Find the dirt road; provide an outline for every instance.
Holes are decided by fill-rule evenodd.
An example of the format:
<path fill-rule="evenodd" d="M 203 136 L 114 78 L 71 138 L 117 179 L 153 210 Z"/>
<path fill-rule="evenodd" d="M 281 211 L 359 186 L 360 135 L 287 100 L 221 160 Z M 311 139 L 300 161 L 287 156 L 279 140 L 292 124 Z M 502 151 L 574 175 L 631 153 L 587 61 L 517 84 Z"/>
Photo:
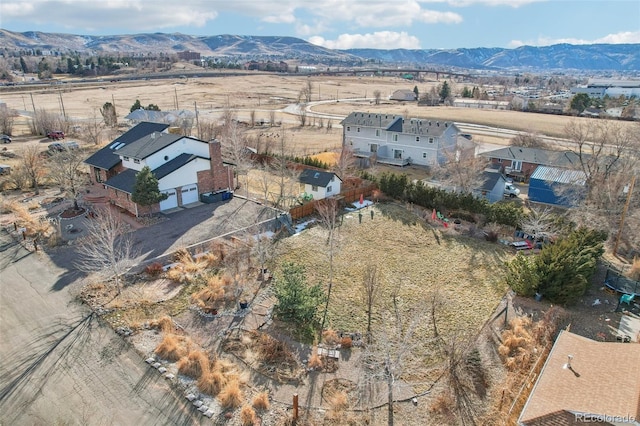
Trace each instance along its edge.
<path fill-rule="evenodd" d="M 12 240 L 5 230 L 0 230 L 0 310 L 2 317 L 0 324 L 0 425 L 48 425 L 52 424 L 125 425 L 198 424 L 209 420 L 201 416 L 179 393 L 172 390 L 158 372 L 146 364 L 127 342 L 122 339 L 75 299 L 74 295 L 80 283 L 72 282 L 64 288 L 54 286 L 62 276 L 69 275 L 69 271 L 51 262 L 46 255 L 30 253 Z"/>

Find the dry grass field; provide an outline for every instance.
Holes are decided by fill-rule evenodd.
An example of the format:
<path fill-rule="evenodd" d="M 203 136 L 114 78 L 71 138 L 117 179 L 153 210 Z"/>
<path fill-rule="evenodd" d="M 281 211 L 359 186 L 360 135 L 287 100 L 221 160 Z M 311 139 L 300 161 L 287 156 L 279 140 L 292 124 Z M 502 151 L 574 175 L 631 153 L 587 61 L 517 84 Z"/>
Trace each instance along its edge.
<path fill-rule="evenodd" d="M 434 293 L 441 302 L 438 314 L 438 326 L 446 337 L 461 331 L 474 335 L 494 311 L 505 290 L 501 280 L 501 273 L 505 260 L 510 256 L 501 246 L 461 235 L 457 231 L 433 228 L 404 207 L 394 204 L 378 204 L 363 211 L 362 224 L 359 223 L 358 212 L 347 213 L 337 232 L 338 241 L 334 255 L 334 281 L 328 315 L 328 325 L 335 329 L 348 332 L 366 332 L 367 317 L 360 293 L 364 272 L 368 265 L 376 265 L 380 275 L 380 293 L 377 306 L 374 310 L 374 327 L 379 325 L 382 311 L 392 310 L 392 293 L 396 288 L 402 313 L 407 319 L 423 307 L 431 305 L 431 299 Z M 308 283 L 328 285 L 329 262 L 326 230 L 318 225 L 281 242 L 279 261 L 290 261 L 306 266 Z M 417 336 L 432 336 L 430 321 L 425 319 Z M 373 209 L 374 219 L 369 215 Z"/>

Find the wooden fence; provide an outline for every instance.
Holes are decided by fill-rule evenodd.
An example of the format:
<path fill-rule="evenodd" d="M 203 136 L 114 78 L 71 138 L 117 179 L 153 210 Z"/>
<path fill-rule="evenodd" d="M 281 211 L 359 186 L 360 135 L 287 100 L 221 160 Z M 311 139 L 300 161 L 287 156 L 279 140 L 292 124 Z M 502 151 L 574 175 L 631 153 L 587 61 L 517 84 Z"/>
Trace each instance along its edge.
<path fill-rule="evenodd" d="M 341 200 L 348 204 L 359 200 L 361 195 L 364 197 L 369 197 L 377 187 L 372 183 L 365 186 L 345 190 L 340 193 Z M 313 200 L 302 205 L 291 208 L 289 211 L 292 220 L 299 219 L 311 215 L 315 212 L 315 203 L 320 200 Z"/>

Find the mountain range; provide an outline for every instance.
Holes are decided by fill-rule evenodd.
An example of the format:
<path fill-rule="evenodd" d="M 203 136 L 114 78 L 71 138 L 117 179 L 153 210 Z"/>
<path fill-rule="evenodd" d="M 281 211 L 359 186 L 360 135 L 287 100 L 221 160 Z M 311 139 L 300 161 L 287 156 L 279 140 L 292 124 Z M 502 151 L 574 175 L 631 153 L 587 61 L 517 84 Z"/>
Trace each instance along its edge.
<path fill-rule="evenodd" d="M 0 52 L 45 51 L 62 53 L 103 54 L 111 53 L 119 55 L 173 53 L 188 50 L 198 52 L 203 56 L 224 58 L 295 61 L 302 64 L 342 64 L 349 66 L 370 62 L 379 65 L 439 67 L 485 70 L 581 70 L 629 72 L 640 72 L 640 44 L 602 44 L 580 45 L 560 44 L 540 47 L 524 46 L 512 49 L 497 48 L 421 49 L 410 50 L 406 49 L 360 49 L 334 50 L 315 45 L 295 37 L 222 35 L 208 36 L 193 36 L 177 33 L 171 34 L 163 33 L 99 36 L 36 32 L 32 31 L 21 33 L 0 29 Z"/>

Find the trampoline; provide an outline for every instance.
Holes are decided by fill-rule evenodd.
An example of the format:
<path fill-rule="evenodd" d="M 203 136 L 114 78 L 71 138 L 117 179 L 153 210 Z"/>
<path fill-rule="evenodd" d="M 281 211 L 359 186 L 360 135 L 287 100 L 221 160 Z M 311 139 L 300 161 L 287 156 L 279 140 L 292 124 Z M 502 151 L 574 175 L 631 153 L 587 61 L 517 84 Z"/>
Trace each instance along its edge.
<path fill-rule="evenodd" d="M 618 293 L 623 294 L 635 296 L 640 296 L 640 281 L 633 280 L 625 276 L 620 272 L 609 266 L 606 273 L 604 284 L 606 287 Z"/>

